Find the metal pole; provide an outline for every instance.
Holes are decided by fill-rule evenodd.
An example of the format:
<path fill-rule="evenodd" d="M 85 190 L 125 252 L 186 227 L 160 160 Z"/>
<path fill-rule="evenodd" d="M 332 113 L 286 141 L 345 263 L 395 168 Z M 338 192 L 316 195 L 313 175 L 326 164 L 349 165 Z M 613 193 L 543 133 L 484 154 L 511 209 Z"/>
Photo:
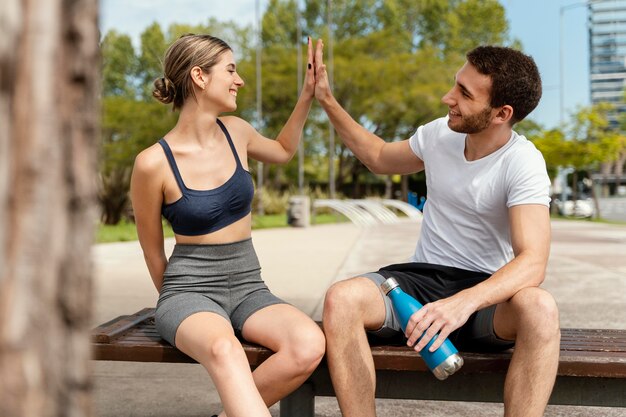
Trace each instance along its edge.
<path fill-rule="evenodd" d="M 332 199 L 336 198 L 335 181 L 334 159 L 335 143 L 334 133 L 335 133 L 333 126 L 329 119 L 329 194 Z M 327 5 L 327 17 L 329 33 L 329 44 L 328 67 L 329 83 L 332 90 L 333 88 L 333 75 L 334 71 L 333 52 L 333 39 L 332 16 L 332 0 L 328 0 Z"/>
<path fill-rule="evenodd" d="M 561 128 L 565 127 L 564 126 L 564 58 L 563 35 L 563 23 L 564 7 L 560 7 L 559 24 L 560 29 L 559 36 L 559 92 L 560 96 L 559 107 L 559 113 L 560 117 L 559 119 Z"/>
<path fill-rule="evenodd" d="M 262 123 L 262 77 L 261 64 L 262 42 L 262 22 L 260 10 L 260 0 L 256 0 L 255 4 L 255 8 L 257 24 L 257 34 L 256 57 L 256 99 L 257 121 L 257 129 L 261 131 Z M 263 164 L 261 161 L 257 161 L 257 192 L 261 192 L 263 188 Z M 258 198 L 257 214 L 262 215 L 264 214 L 264 209 L 261 198 Z"/>
<path fill-rule="evenodd" d="M 296 19 L 297 35 L 296 39 L 297 47 L 297 96 L 300 97 L 303 79 L 302 74 L 303 69 L 302 64 L 302 49 L 301 45 L 302 37 L 301 16 L 300 11 L 300 2 L 296 0 Z M 304 191 L 304 146 L 303 142 L 304 138 L 304 131 L 298 145 L 298 189 L 299 195 L 303 195 Z"/>

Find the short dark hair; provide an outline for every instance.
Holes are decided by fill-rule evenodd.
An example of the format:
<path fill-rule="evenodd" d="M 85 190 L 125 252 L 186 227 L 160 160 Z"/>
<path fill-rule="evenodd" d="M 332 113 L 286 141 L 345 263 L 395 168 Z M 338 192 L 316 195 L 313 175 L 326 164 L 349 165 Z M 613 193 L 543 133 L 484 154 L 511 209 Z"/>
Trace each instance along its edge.
<path fill-rule="evenodd" d="M 512 48 L 497 46 L 480 46 L 467 53 L 467 61 L 481 73 L 490 77 L 492 81 L 490 96 L 490 107 L 499 107 L 505 105 L 509 105 L 513 108 L 512 125 L 524 119 L 538 104 L 542 94 L 541 78 L 537 67 L 532 57 Z"/>

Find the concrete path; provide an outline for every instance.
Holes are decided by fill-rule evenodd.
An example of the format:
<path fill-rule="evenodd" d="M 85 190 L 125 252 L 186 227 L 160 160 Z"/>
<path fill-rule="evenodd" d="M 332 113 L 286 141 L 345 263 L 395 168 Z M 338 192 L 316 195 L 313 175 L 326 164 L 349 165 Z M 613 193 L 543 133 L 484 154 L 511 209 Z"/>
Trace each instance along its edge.
<path fill-rule="evenodd" d="M 407 222 L 359 229 L 351 224 L 323 225 L 302 229 L 289 228 L 253 231 L 253 238 L 267 284 L 279 296 L 292 303 L 319 321 L 325 291 L 332 282 L 378 268 L 383 265 L 406 260 L 413 251 L 419 231 L 419 223 Z M 561 312 L 561 327 L 626 328 L 626 227 L 578 221 L 553 221 L 552 252 L 544 285 L 556 298 Z M 178 416 L 192 417 L 209 416 L 220 411 L 220 401 L 212 383 L 202 367 L 188 364 L 152 364 L 105 362 L 93 362 L 95 377 L 95 407 L 100 417 L 149 416 L 167 417 Z M 95 325 L 122 314 L 128 314 L 155 304 L 157 295 L 148 274 L 137 242 L 96 245 L 93 250 L 96 284 Z M 502 415 L 502 404 L 421 401 L 377 400 L 379 416 L 447 416 L 468 416 L 493 417 Z M 625 409 L 582 407 L 550 406 L 545 415 L 549 417 L 626 416 Z M 335 398 L 317 398 L 315 414 L 319 417 L 340 417 Z M 272 416 L 278 416 L 278 406 L 271 407 Z M 166 241 L 167 253 L 173 246 L 173 240 Z"/>

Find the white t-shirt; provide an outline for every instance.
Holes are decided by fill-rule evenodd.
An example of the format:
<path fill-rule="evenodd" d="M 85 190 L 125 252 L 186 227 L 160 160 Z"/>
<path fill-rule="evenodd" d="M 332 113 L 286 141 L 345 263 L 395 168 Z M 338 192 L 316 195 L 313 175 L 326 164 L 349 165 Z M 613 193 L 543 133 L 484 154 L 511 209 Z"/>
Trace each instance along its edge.
<path fill-rule="evenodd" d="M 514 132 L 507 144 L 490 155 L 474 161 L 466 161 L 464 154 L 466 134 L 454 132 L 447 125 L 448 118 L 444 117 L 419 127 L 410 140 L 411 149 L 425 164 L 427 195 L 420 237 L 412 261 L 446 265 L 474 271 L 493 273 L 511 260 L 514 256 L 511 242 L 508 207 L 524 204 L 539 204 L 550 206 L 549 190 L 550 182 L 543 157 L 533 144 L 524 137 Z"/>

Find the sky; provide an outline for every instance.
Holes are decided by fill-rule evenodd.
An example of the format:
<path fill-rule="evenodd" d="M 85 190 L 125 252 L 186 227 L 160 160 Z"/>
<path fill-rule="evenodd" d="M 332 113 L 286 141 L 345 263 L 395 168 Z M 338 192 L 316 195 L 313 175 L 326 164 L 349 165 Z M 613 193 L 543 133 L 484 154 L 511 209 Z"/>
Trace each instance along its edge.
<path fill-rule="evenodd" d="M 543 96 L 539 106 L 528 116 L 546 128 L 558 127 L 563 112 L 565 121 L 578 107 L 590 105 L 587 9 L 582 0 L 499 0 L 505 8 L 511 36 L 521 41 L 524 52 L 532 56 L 539 67 L 543 82 Z M 165 29 L 172 23 L 183 23 L 194 24 L 206 22 L 210 16 L 222 21 L 233 20 L 242 24 L 252 24 L 255 20 L 255 0 L 100 0 L 100 27 L 103 34 L 112 29 L 129 35 L 138 44 L 139 35 L 147 26 L 156 21 Z M 267 0 L 259 0 L 261 12 L 265 11 Z M 560 90 L 563 86 L 562 103 Z M 335 55 L 342 52 L 335 50 Z"/>

